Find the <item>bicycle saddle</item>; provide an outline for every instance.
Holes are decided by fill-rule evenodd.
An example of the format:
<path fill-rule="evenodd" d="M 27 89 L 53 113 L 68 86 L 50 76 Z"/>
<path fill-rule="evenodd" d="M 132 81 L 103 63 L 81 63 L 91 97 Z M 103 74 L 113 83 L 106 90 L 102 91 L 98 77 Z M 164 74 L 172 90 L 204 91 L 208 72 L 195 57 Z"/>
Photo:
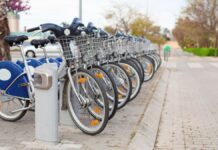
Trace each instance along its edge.
<path fill-rule="evenodd" d="M 127 36 L 127 37 L 129 41 L 134 41 L 134 37 L 130 35 Z"/>
<path fill-rule="evenodd" d="M 138 38 L 137 39 L 138 42 L 143 42 L 144 39 L 140 37 Z"/>
<path fill-rule="evenodd" d="M 24 41 L 28 39 L 28 37 L 24 35 L 20 35 L 22 36 L 7 36 L 4 38 L 5 42 L 9 44 L 11 46 L 22 44 Z"/>
<path fill-rule="evenodd" d="M 31 41 L 31 45 L 32 45 L 36 48 L 41 47 L 45 47 L 50 41 L 47 39 L 41 39 L 37 40 L 33 40 Z"/>
<path fill-rule="evenodd" d="M 116 32 L 115 37 L 125 37 L 124 33 L 120 32 Z"/>
<path fill-rule="evenodd" d="M 72 23 L 69 28 L 71 32 L 71 35 L 80 35 L 82 31 L 86 30 L 85 29 L 85 26 L 84 25 L 79 18 L 74 18 L 73 22 Z"/>
<path fill-rule="evenodd" d="M 105 38 L 103 37 L 108 38 L 109 36 L 109 34 L 105 31 L 101 29 L 99 29 L 99 33 L 100 37 Z"/>
<path fill-rule="evenodd" d="M 93 34 L 96 29 L 97 31 L 97 29 L 92 22 L 89 22 L 85 31 L 87 34 Z"/>

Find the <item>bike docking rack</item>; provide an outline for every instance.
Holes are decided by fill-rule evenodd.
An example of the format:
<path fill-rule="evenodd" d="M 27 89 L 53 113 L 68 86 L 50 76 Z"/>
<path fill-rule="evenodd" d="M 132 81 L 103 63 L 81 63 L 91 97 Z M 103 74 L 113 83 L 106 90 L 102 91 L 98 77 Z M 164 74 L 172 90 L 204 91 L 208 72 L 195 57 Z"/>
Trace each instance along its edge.
<path fill-rule="evenodd" d="M 35 97 L 35 137 L 37 141 L 41 141 L 51 143 L 57 144 L 59 142 L 58 133 L 59 108 L 58 105 L 58 86 L 57 69 L 57 65 L 55 64 L 49 63 L 51 64 L 45 64 L 35 69 L 34 76 Z"/>

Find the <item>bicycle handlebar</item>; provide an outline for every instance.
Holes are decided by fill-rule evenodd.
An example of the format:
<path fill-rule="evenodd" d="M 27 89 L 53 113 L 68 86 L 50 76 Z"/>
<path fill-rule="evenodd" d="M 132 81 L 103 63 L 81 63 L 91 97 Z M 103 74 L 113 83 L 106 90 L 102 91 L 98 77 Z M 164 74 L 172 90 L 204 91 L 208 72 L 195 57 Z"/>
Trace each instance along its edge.
<path fill-rule="evenodd" d="M 28 32 L 33 32 L 41 29 L 39 28 L 41 27 L 33 27 L 35 28 L 31 28 L 26 31 Z"/>

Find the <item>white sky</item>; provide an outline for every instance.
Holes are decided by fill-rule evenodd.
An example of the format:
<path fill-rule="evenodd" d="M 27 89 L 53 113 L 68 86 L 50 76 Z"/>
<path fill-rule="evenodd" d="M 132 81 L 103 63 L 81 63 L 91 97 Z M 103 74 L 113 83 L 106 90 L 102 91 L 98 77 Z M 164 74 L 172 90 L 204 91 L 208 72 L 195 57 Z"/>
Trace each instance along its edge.
<path fill-rule="evenodd" d="M 30 0 L 31 9 L 26 13 L 21 15 L 21 30 L 23 30 L 25 25 L 28 28 L 36 26 L 43 23 L 54 23 L 59 24 L 62 22 L 66 22 L 71 23 L 74 17 L 78 17 L 78 0 Z M 186 0 L 118 0 L 129 5 L 145 14 L 148 12 L 148 14 L 154 22 L 162 27 L 166 27 L 173 30 L 176 21 L 179 16 L 181 11 L 186 4 Z M 113 1 L 119 1 L 117 0 L 83 0 L 83 21 L 86 25 L 90 20 L 98 27 L 102 27 L 108 23 L 104 18 L 105 12 L 113 5 Z"/>

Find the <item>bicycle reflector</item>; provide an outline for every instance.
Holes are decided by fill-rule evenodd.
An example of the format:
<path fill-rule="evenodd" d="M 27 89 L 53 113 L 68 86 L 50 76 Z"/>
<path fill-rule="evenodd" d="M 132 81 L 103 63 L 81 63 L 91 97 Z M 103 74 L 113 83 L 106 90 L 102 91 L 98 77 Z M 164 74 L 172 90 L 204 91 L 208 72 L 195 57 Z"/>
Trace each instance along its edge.
<path fill-rule="evenodd" d="M 96 73 L 95 76 L 97 78 L 101 79 L 105 76 L 101 73 Z"/>
<path fill-rule="evenodd" d="M 99 120 L 92 120 L 90 123 L 91 126 L 96 126 L 100 123 Z"/>
<path fill-rule="evenodd" d="M 85 77 L 81 77 L 78 79 L 78 83 L 82 84 L 87 82 L 87 79 Z"/>

